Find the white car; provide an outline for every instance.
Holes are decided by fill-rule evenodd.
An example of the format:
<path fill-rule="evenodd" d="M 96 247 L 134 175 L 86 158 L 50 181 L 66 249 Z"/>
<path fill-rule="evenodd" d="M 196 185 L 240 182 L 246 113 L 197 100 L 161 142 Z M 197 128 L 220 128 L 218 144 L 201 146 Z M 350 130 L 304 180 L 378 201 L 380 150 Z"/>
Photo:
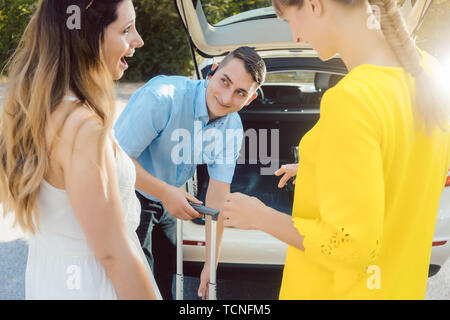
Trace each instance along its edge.
<path fill-rule="evenodd" d="M 240 192 L 257 197 L 267 205 L 287 214 L 291 214 L 294 187 L 290 182 L 282 189 L 277 188 L 279 178 L 272 173 L 283 164 L 298 162 L 297 146 L 302 136 L 314 126 L 319 117 L 320 100 L 324 92 L 338 82 L 348 72 L 341 59 L 337 57 L 325 62 L 321 61 L 315 52 L 305 43 L 293 43 L 290 29 L 287 23 L 277 18 L 272 7 L 257 9 L 235 15 L 212 26 L 207 21 L 200 1 L 184 0 L 175 0 L 181 20 L 191 40 L 192 50 L 205 57 L 198 66 L 195 60 L 196 78 L 205 78 L 213 62 L 219 62 L 227 53 L 240 46 L 249 46 L 255 48 L 265 60 L 268 72 L 266 81 L 259 92 L 258 98 L 239 112 L 244 126 L 245 138 L 231 188 L 231 192 Z M 285 261 L 287 245 L 267 234 L 257 231 L 249 231 L 227 228 L 224 233 L 217 278 L 227 278 L 230 272 L 236 280 L 236 270 L 245 277 L 249 274 L 271 274 L 280 278 Z M 205 243 L 204 220 L 198 219 L 183 222 L 184 267 L 186 275 L 198 276 L 203 265 L 205 253 Z M 442 198 L 434 236 L 429 275 L 435 274 L 450 255 L 450 188 L 445 188 Z M 425 0 L 410 1 L 403 1 L 402 13 L 406 19 L 408 28 L 412 32 L 416 32 L 431 1 Z M 206 168 L 200 165 L 194 178 L 187 182 L 186 189 L 204 202 L 209 179 Z M 248 146 L 258 145 L 258 153 Z"/>

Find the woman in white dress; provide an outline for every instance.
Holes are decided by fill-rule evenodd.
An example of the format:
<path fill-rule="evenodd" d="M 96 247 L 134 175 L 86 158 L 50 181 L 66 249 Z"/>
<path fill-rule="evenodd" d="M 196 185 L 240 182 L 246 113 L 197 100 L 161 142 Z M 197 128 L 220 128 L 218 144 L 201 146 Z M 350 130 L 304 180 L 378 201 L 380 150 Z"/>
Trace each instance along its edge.
<path fill-rule="evenodd" d="M 132 56 L 135 49 L 142 46 L 143 42 L 135 27 L 135 11 L 131 0 L 41 0 L 8 67 L 9 80 L 0 120 L 0 199 L 6 212 L 13 211 L 17 222 L 24 230 L 31 232 L 26 277 L 26 299 L 161 299 L 160 294 L 135 232 L 139 222 L 140 207 L 134 191 L 136 178 L 135 167 L 113 138 L 112 127 L 115 117 L 114 80 L 120 79 L 128 66 L 124 56 Z"/>

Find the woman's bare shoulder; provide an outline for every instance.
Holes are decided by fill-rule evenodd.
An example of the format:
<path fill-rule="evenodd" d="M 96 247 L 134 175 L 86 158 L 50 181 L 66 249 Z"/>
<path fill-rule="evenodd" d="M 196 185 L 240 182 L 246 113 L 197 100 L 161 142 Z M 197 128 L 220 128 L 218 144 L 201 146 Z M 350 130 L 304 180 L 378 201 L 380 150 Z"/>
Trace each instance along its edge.
<path fill-rule="evenodd" d="M 56 137 L 55 145 L 53 150 L 57 160 L 61 164 L 67 160 L 70 155 L 81 149 L 85 151 L 95 148 L 98 144 L 97 142 L 100 137 L 103 126 L 99 117 L 91 110 L 87 107 L 83 105 L 83 106 L 74 107 L 68 111 L 54 115 L 52 127 L 56 129 L 53 130 L 54 138 Z M 56 128 L 60 128 L 58 134 Z"/>

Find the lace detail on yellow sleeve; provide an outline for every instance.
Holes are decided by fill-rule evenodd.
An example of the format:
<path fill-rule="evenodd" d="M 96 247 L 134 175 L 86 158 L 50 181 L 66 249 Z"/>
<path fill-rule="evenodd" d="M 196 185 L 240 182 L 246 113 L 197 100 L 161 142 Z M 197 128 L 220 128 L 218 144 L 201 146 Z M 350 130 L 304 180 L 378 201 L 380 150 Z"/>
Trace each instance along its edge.
<path fill-rule="evenodd" d="M 335 232 L 334 232 L 330 238 L 328 243 L 326 244 L 321 245 L 321 250 L 323 254 L 327 255 L 331 255 L 333 250 L 334 249 L 339 248 L 341 244 L 350 242 L 349 241 L 349 233 L 345 233 L 345 228 L 340 228 L 342 229 Z"/>
<path fill-rule="evenodd" d="M 309 258 L 331 270 L 344 268 L 348 268 L 365 272 L 368 266 L 372 264 L 379 253 L 380 243 L 378 239 L 374 241 L 369 239 L 355 239 L 349 231 L 345 227 L 341 227 L 337 230 L 329 226 L 318 220 L 314 220 L 294 218 L 294 225 L 304 237 L 303 245 L 305 249 L 305 253 Z"/>
<path fill-rule="evenodd" d="M 343 227 L 341 229 L 334 232 L 329 239 L 327 243 L 321 245 L 321 252 L 325 255 L 331 255 L 334 250 L 334 249 L 338 249 L 341 245 L 349 243 L 351 238 L 350 237 L 350 233 L 347 233 Z M 369 257 L 372 262 L 376 257 L 378 253 L 379 249 L 379 240 L 377 240 L 376 243 L 376 247 L 370 252 Z"/>

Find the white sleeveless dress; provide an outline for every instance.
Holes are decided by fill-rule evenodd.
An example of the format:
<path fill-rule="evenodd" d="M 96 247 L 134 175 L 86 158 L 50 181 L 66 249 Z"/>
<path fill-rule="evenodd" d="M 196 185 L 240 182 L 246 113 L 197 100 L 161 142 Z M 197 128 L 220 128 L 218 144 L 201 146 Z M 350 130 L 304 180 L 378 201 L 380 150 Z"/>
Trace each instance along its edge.
<path fill-rule="evenodd" d="M 102 265 L 96 258 L 74 213 L 65 190 L 55 188 L 43 180 L 40 187 L 40 192 L 38 200 L 40 225 L 40 231 L 30 238 L 26 274 L 26 289 L 25 296 L 27 300 L 41 299 L 62 300 L 96 300 L 100 299 L 113 300 L 118 299 L 115 290 Z M 144 264 L 157 296 L 162 299 L 154 278 L 135 231 L 140 223 L 140 204 L 135 193 L 136 170 L 133 162 L 120 147 L 116 152 L 116 164 L 120 194 L 128 234 L 134 246 L 135 251 Z M 65 100 L 76 100 L 71 97 L 65 97 Z M 127 281 L 126 277 L 123 281 Z"/>

